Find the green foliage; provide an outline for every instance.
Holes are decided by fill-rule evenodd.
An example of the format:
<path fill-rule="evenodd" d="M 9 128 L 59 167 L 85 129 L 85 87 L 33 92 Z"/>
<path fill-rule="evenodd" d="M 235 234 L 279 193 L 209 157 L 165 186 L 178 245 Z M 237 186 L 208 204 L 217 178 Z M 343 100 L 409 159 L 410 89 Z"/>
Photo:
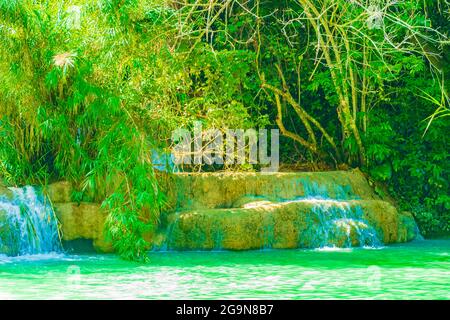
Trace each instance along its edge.
<path fill-rule="evenodd" d="M 449 124 L 444 118 L 435 120 L 427 133 L 423 134 L 427 123 L 423 119 L 423 115 L 433 111 L 434 106 L 415 98 L 412 91 L 414 91 L 412 83 L 418 84 L 413 78 L 410 85 L 402 88 L 402 96 L 407 97 L 402 100 L 396 100 L 394 108 L 387 108 L 383 113 L 379 110 L 370 116 L 372 123 L 366 137 L 367 152 L 370 157 L 369 167 L 372 178 L 379 181 L 383 181 L 389 185 L 390 193 L 395 196 L 403 210 L 411 211 L 416 218 L 422 233 L 427 236 L 449 233 L 450 207 L 448 191 L 449 189 L 450 159 L 447 133 L 450 129 Z"/>
<path fill-rule="evenodd" d="M 156 147 L 155 138 L 147 129 L 146 119 L 141 110 L 142 106 L 139 83 L 143 71 L 138 62 L 145 57 L 134 53 L 129 60 L 129 53 L 141 49 L 133 44 L 141 31 L 135 31 L 130 21 L 137 18 L 133 4 L 129 3 L 123 7 L 113 2 L 102 3 L 106 14 L 99 16 L 96 8 L 86 4 L 86 14 L 80 30 L 70 28 L 63 8 L 42 3 L 17 2 L 17 6 L 9 11 L 2 11 L 2 20 L 9 28 L 2 28 L 0 50 L 5 58 L 1 63 L 1 80 L 6 83 L 0 97 L 2 114 L 1 131 L 2 137 L 0 149 L 2 175 L 10 184 L 39 183 L 56 179 L 67 179 L 78 185 L 77 199 L 101 198 L 110 212 L 107 222 L 108 233 L 117 252 L 126 259 L 145 260 L 149 244 L 144 238 L 144 234 L 151 231 L 157 223 L 163 200 L 150 160 L 150 150 Z M 113 16 L 121 20 L 121 26 L 109 35 L 106 31 Z"/>

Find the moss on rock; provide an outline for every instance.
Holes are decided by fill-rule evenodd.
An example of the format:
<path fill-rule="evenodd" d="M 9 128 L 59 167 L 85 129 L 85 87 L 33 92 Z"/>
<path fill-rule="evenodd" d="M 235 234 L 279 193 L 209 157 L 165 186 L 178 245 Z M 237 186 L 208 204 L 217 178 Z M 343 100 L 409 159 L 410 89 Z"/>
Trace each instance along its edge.
<path fill-rule="evenodd" d="M 358 170 L 351 171 L 306 172 L 284 173 L 185 173 L 175 174 L 171 186 L 167 189 L 169 208 L 177 209 L 232 208 L 243 196 L 262 197 L 273 202 L 277 202 L 302 197 L 306 195 L 305 185 L 315 184 L 327 190 L 329 198 L 341 197 L 379 200 L 379 198 L 373 191 L 363 174 Z M 342 195 L 337 195 L 335 186 L 341 186 Z"/>
<path fill-rule="evenodd" d="M 214 209 L 200 209 L 172 214 L 170 232 L 163 232 L 167 238 L 159 241 L 166 241 L 168 248 L 179 250 L 213 249 L 219 248 L 235 250 L 259 249 L 264 247 L 279 248 L 306 248 L 315 247 L 315 232 L 319 223 L 316 216 L 312 214 L 319 204 L 331 207 L 344 205 L 351 210 L 361 207 L 364 213 L 363 218 L 369 222 L 376 230 L 380 239 L 386 244 L 411 240 L 414 236 L 414 226 L 406 224 L 393 206 L 386 202 L 378 200 L 353 200 L 345 202 L 306 200 L 307 201 L 293 201 L 281 203 L 263 204 L 248 208 Z M 336 228 L 349 228 L 333 235 L 332 244 L 339 246 L 344 246 L 346 231 L 350 234 L 352 245 L 364 245 L 357 242 L 357 231 L 369 227 L 360 219 Z"/>
<path fill-rule="evenodd" d="M 339 199 L 339 201 L 323 200 L 322 205 L 331 206 L 347 206 L 353 210 L 360 209 L 366 222 L 375 229 L 380 240 L 385 244 L 409 241 L 416 237 L 416 225 L 411 215 L 407 213 L 399 213 L 391 203 L 380 200 L 359 170 L 352 171 L 279 173 L 264 174 L 258 173 L 183 173 L 173 175 L 166 189 L 169 204 L 157 233 L 144 237 L 156 247 L 166 247 L 179 250 L 218 249 L 246 250 L 244 249 L 315 247 L 317 243 L 314 235 L 320 222 L 318 216 L 313 213 L 318 204 L 317 199 L 304 199 L 312 191 L 307 189 L 314 186 L 329 199 Z M 111 244 L 104 238 L 104 224 L 108 213 L 101 209 L 99 204 L 87 203 L 78 204 L 70 202 L 71 185 L 63 182 L 50 185 L 48 192 L 62 226 L 63 240 L 93 239 L 97 251 L 112 252 Z M 365 230 L 364 222 L 353 221 L 349 223 L 337 224 L 331 235 L 336 246 L 347 245 L 349 233 L 351 245 L 358 245 L 358 233 Z"/>
<path fill-rule="evenodd" d="M 101 252 L 112 252 L 112 248 L 111 243 L 106 240 L 104 232 L 104 226 L 107 215 L 107 212 L 101 208 L 99 204 L 87 203 L 81 203 L 79 204 L 71 202 L 67 203 L 54 203 L 55 212 L 62 227 L 62 239 L 68 241 L 78 239 L 92 239 L 95 249 Z"/>

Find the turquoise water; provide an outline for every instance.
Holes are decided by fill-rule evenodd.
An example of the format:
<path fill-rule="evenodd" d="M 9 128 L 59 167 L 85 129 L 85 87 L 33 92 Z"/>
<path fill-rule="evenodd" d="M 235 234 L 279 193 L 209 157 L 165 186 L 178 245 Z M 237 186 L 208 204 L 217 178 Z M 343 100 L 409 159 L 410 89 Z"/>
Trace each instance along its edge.
<path fill-rule="evenodd" d="M 14 257 L 0 256 L 0 298 L 5 299 L 450 299 L 450 240 L 427 240 L 375 249 L 364 249 L 278 250 L 235 252 L 220 251 L 216 252 L 149 252 L 151 262 L 146 265 L 122 261 L 113 255 L 72 255 L 54 254 Z"/>

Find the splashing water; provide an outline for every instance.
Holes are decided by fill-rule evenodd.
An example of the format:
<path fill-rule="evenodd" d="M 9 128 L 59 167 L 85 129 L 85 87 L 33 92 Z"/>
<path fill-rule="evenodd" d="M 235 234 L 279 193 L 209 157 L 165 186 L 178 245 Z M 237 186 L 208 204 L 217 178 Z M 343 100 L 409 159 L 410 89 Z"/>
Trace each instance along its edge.
<path fill-rule="evenodd" d="M 364 217 L 363 209 L 359 206 L 350 206 L 346 200 L 350 200 L 359 199 L 353 193 L 350 186 L 343 186 L 337 185 L 333 186 L 331 191 L 325 186 L 320 186 L 316 183 L 310 183 L 307 181 L 303 181 L 303 185 L 305 193 L 304 197 L 298 199 L 298 201 L 312 201 L 314 204 L 311 214 L 308 218 L 315 227 L 307 230 L 306 234 L 302 234 L 298 242 L 302 245 L 317 248 L 335 247 L 348 248 L 354 246 L 381 247 L 382 243 L 379 239 L 376 231 Z M 308 239 L 309 245 L 302 243 L 304 239 Z M 334 194 L 333 199 L 331 199 L 329 194 Z"/>
<path fill-rule="evenodd" d="M 316 182 L 310 182 L 307 180 L 300 180 L 303 186 L 304 192 L 304 196 L 298 199 L 316 199 L 331 200 L 329 199 L 338 200 L 354 200 L 361 199 L 352 192 L 351 186 L 347 185 L 333 185 L 331 188 L 325 185 L 320 185 Z"/>
<path fill-rule="evenodd" d="M 378 231 L 366 219 L 362 208 L 359 203 L 360 199 L 353 191 L 350 185 L 322 184 L 304 179 L 299 182 L 299 197 L 291 198 L 281 198 L 264 201 L 255 201 L 239 206 L 236 213 L 230 208 L 218 208 L 206 210 L 202 212 L 201 208 L 198 215 L 192 212 L 179 211 L 174 214 L 161 231 L 160 237 L 161 241 L 152 248 L 156 251 L 168 251 L 189 248 L 193 250 L 223 250 L 225 241 L 229 243 L 235 240 L 240 232 L 251 232 L 255 233 L 252 247 L 267 250 L 277 247 L 290 236 L 284 237 L 283 231 L 290 233 L 299 248 L 345 248 L 360 247 L 379 248 L 384 245 L 379 239 Z M 299 220 L 287 215 L 286 225 L 292 225 L 291 229 L 280 229 L 280 221 L 271 214 L 272 209 L 282 203 L 300 203 L 305 205 L 299 205 Z M 215 216 L 223 216 L 224 212 L 229 215 L 237 214 L 236 219 L 236 224 L 227 225 L 224 220 Z M 249 194 L 241 198 L 258 199 L 266 199 L 264 195 Z M 255 214 L 260 215 L 260 221 L 256 221 L 247 217 L 245 209 L 249 209 L 248 214 Z M 304 212 L 304 208 L 308 208 L 308 212 Z M 237 228 L 238 232 L 231 228 Z"/>
<path fill-rule="evenodd" d="M 360 206 L 350 207 L 347 202 L 335 201 L 320 201 L 315 204 L 309 217 L 315 227 L 306 231 L 306 233 L 301 236 L 307 239 L 310 247 L 316 248 L 335 247 L 347 248 L 355 246 L 360 246 L 377 247 L 382 246 L 382 242 L 378 238 L 377 232 L 374 229 L 363 216 L 363 211 Z M 302 238 L 298 241 L 302 244 Z M 304 244 L 304 247 L 308 245 Z"/>
<path fill-rule="evenodd" d="M 38 190 L 29 186 L 22 188 L 8 188 L 12 193 L 11 197 L 4 195 L 0 195 L 0 253 L 13 256 L 39 254 L 61 251 L 61 245 L 58 230 L 57 220 L 49 202 Z"/>
<path fill-rule="evenodd" d="M 153 249 L 157 251 L 168 251 L 170 246 L 170 241 L 172 238 L 172 234 L 175 227 L 177 226 L 179 219 L 180 214 L 178 213 L 177 212 L 174 221 L 168 224 L 168 227 L 166 228 L 165 235 L 163 242 L 162 241 L 161 245 L 154 245 L 154 247 Z"/>

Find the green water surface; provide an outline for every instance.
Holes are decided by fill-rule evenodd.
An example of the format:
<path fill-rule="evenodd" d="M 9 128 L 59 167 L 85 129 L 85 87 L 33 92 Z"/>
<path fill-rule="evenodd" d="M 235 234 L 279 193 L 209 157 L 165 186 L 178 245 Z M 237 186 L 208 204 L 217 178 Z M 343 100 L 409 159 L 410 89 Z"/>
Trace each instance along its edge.
<path fill-rule="evenodd" d="M 146 265 L 122 261 L 113 255 L 69 255 L 57 254 L 16 257 L 0 256 L 0 299 L 7 299 L 450 299 L 450 240 L 426 240 L 374 249 L 275 250 L 238 252 L 149 252 L 151 262 Z"/>

